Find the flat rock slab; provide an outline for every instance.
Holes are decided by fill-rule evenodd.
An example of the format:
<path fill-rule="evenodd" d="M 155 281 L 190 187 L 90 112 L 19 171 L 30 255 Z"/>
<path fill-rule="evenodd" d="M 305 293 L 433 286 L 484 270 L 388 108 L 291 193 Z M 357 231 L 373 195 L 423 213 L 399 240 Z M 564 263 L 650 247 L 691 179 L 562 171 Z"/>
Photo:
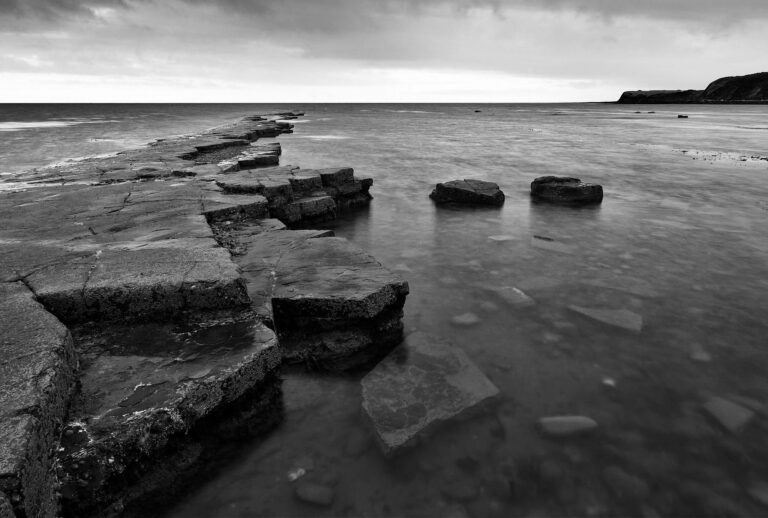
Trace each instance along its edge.
<path fill-rule="evenodd" d="M 379 445 L 383 453 L 388 456 L 413 443 L 421 436 L 432 431 L 444 423 L 460 416 L 498 395 L 499 391 L 461 349 L 437 337 L 419 332 L 408 336 L 403 345 L 392 352 L 362 380 L 363 409 L 372 424 Z"/>
<path fill-rule="evenodd" d="M 169 451 L 179 447 L 198 422 L 215 412 L 221 411 L 244 395 L 266 383 L 278 383 L 276 373 L 281 361 L 275 334 L 245 314 L 242 319 L 195 325 L 150 324 L 111 328 L 105 332 L 97 331 L 78 336 L 78 347 L 83 350 L 81 388 L 72 405 L 58 456 L 64 503 L 70 515 L 83 515 L 108 505 L 117 498 L 137 498 L 141 493 L 127 483 L 137 471 L 150 471 Z M 272 420 L 273 416 L 264 414 L 263 419 Z"/>
<path fill-rule="evenodd" d="M 531 184 L 531 195 L 535 200 L 568 204 L 581 204 L 600 203 L 603 198 L 603 190 L 601 185 L 595 184 L 583 183 L 579 178 L 550 176 L 543 176 L 535 179 Z"/>
<path fill-rule="evenodd" d="M 617 327 L 636 333 L 641 333 L 643 322 L 642 316 L 631 311 L 624 309 L 613 310 L 613 309 L 590 308 L 573 305 L 569 305 L 568 308 L 573 311 L 603 323 Z"/>
<path fill-rule="evenodd" d="M 455 180 L 443 183 L 438 183 L 430 196 L 436 203 L 447 203 L 452 202 L 457 203 L 501 206 L 504 202 L 505 196 L 496 183 L 471 179 L 466 179 L 462 180 Z"/>
<path fill-rule="evenodd" d="M 494 285 L 486 283 L 482 283 L 477 285 L 482 290 L 493 294 L 508 304 L 517 307 L 529 307 L 536 304 L 535 300 L 530 297 L 520 289 L 514 286 Z"/>
<path fill-rule="evenodd" d="M 733 433 L 739 432 L 751 421 L 755 414 L 752 410 L 730 400 L 719 397 L 713 397 L 704 404 L 704 410 L 720 424 L 725 429 Z"/>
<path fill-rule="evenodd" d="M 236 266 L 224 248 L 189 248 L 183 240 L 174 240 L 152 247 L 123 249 L 119 247 L 100 250 L 89 256 L 77 258 L 35 271 L 26 280 L 43 304 L 65 322 L 74 323 L 93 319 L 106 320 L 129 319 L 159 319 L 187 310 L 222 309 L 247 305 L 249 301 L 245 287 Z"/>
<path fill-rule="evenodd" d="M 403 295 L 408 294 L 408 283 L 384 267 L 374 258 L 355 245 L 343 238 L 330 237 L 302 241 L 283 255 L 276 267 L 277 281 L 273 298 L 273 305 L 276 320 L 286 317 L 315 316 L 325 318 L 372 318 Z"/>
<path fill-rule="evenodd" d="M 407 282 L 383 266 L 365 251 L 341 238 L 328 237 L 301 241 L 284 252 L 275 268 L 275 282 L 272 297 L 273 316 L 285 360 L 299 362 L 332 370 L 344 370 L 383 356 L 402 339 L 402 308 L 409 290 Z"/>
<path fill-rule="evenodd" d="M 572 415 L 570 416 L 561 416 L 545 417 L 538 420 L 537 425 L 542 434 L 552 437 L 567 437 L 586 434 L 592 431 L 598 427 L 598 423 L 592 419 L 585 416 Z"/>
<path fill-rule="evenodd" d="M 531 245 L 536 248 L 567 254 L 571 254 L 575 252 L 575 247 L 554 240 L 537 238 L 533 237 L 530 241 Z"/>
<path fill-rule="evenodd" d="M 2 354 L 0 361 L 0 491 L 7 495 L 19 515 L 32 516 L 56 516 L 55 478 L 53 474 L 50 452 L 56 445 L 75 377 L 76 360 L 72 338 L 65 326 L 36 302 L 30 290 L 21 283 L 0 283 L 0 350 Z"/>

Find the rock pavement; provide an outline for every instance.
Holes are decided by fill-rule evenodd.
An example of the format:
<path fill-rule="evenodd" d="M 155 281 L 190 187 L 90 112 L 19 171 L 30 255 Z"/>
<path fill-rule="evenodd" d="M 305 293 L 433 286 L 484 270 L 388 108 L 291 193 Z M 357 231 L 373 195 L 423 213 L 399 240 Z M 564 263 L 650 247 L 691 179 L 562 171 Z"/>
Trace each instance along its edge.
<path fill-rule="evenodd" d="M 371 179 L 358 179 L 351 168 L 308 170 L 279 166 L 280 144 L 253 141 L 291 132 L 292 125 L 279 119 L 296 115 L 283 113 L 249 117 L 202 134 L 162 140 L 112 156 L 66 162 L 19 175 L 0 194 L 0 299 L 2 370 L 0 383 L 0 503 L 18 516 L 79 516 L 115 514 L 180 485 L 205 455 L 225 427 L 266 432 L 281 419 L 278 369 L 284 358 L 339 370 L 357 365 L 353 357 L 385 354 L 402 336 L 401 310 L 408 286 L 361 250 L 339 238 L 308 240 L 329 233 L 320 231 L 289 231 L 285 225 L 333 217 L 339 212 L 368 204 Z M 62 439 L 55 474 L 53 454 Z"/>

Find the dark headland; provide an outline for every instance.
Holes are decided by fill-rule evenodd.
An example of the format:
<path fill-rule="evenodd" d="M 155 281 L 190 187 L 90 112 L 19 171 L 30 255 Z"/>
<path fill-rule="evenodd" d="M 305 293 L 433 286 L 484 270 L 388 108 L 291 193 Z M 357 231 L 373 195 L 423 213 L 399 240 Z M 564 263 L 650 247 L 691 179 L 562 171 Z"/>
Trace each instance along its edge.
<path fill-rule="evenodd" d="M 768 71 L 743 76 L 725 77 L 716 80 L 711 83 L 703 90 L 649 90 L 627 91 L 622 94 L 617 103 L 626 104 L 768 104 Z"/>

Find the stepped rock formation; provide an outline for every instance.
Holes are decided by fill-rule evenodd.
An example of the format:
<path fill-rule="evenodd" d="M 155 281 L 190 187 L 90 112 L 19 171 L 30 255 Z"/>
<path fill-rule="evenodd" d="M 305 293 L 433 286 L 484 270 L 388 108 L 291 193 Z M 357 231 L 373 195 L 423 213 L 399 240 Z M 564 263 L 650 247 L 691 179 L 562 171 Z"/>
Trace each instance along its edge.
<path fill-rule="evenodd" d="M 768 71 L 741 76 L 725 77 L 716 80 L 709 84 L 705 90 L 670 90 L 628 91 L 623 93 L 617 102 L 624 104 L 654 104 L 721 103 L 768 103 Z"/>
<path fill-rule="evenodd" d="M 371 178 L 356 178 L 351 168 L 308 170 L 279 166 L 280 144 L 252 141 L 291 132 L 290 113 L 251 117 L 202 134 L 157 141 L 143 148 L 34 170 L 10 179 L 13 189 L 0 193 L 0 349 L 0 506 L 3 516 L 76 517 L 155 513 L 154 503 L 167 505 L 203 465 L 216 459 L 221 446 L 240 436 L 256 437 L 273 429 L 282 419 L 281 362 L 300 361 L 315 368 L 345 370 L 384 355 L 402 339 L 402 309 L 409 286 L 359 248 L 327 231 L 288 230 L 287 224 L 303 224 L 370 203 Z"/>

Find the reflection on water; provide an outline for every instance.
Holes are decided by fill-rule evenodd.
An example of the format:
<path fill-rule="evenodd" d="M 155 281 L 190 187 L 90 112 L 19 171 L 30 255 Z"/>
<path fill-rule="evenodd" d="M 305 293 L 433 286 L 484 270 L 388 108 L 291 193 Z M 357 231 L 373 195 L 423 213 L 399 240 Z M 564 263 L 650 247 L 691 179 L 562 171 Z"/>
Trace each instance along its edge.
<path fill-rule="evenodd" d="M 626 516 L 755 516 L 768 513 L 768 406 L 768 225 L 764 122 L 768 108 L 716 106 L 644 107 L 642 115 L 615 105 L 505 106 L 429 106 L 396 107 L 320 105 L 304 106 L 312 120 L 296 127 L 296 135 L 282 137 L 282 163 L 313 167 L 352 165 L 359 175 L 375 177 L 373 206 L 327 225 L 364 248 L 409 281 L 411 288 L 405 310 L 406 331 L 423 331 L 450 339 L 470 356 L 503 393 L 496 407 L 484 415 L 449 427 L 395 460 L 385 460 L 374 447 L 361 416 L 359 379 L 285 373 L 286 422 L 264 442 L 243 446 L 241 460 L 177 506 L 170 516 Z M 530 181 L 547 173 L 573 176 L 604 185 L 605 199 L 600 207 L 574 208 L 532 203 L 527 195 Z M 503 208 L 436 208 L 427 197 L 435 182 L 466 177 L 497 181 L 508 197 Z M 574 439 L 545 439 L 534 426 L 539 417 L 584 414 L 600 424 L 594 434 Z M 293 492 L 298 481 L 312 481 L 333 488 L 333 502 L 325 508 L 298 502 Z M 519 304 L 520 292 L 533 301 Z"/>
<path fill-rule="evenodd" d="M 768 470 L 768 413 L 768 342 L 768 233 L 764 160 L 740 161 L 738 157 L 766 154 L 761 133 L 742 129 L 761 126 L 766 107 L 684 107 L 690 118 L 682 124 L 676 117 L 679 107 L 653 107 L 656 113 L 638 115 L 617 106 L 485 107 L 480 115 L 469 107 L 440 107 L 440 112 L 326 109 L 328 116 L 296 129 L 300 133 L 348 136 L 328 142 L 283 137 L 283 162 L 310 167 L 353 165 L 359 175 L 375 176 L 374 202 L 367 212 L 346 216 L 331 225 L 335 231 L 362 246 L 409 281 L 411 288 L 405 311 L 406 328 L 444 336 L 463 348 L 503 393 L 496 409 L 486 415 L 451 426 L 397 459 L 386 461 L 372 445 L 360 416 L 360 388 L 357 379 L 286 374 L 286 422 L 267 442 L 245 449 L 242 461 L 177 507 L 174 516 L 335 515 L 360 516 L 618 516 L 754 516 L 766 513 Z M 606 196 L 600 207 L 574 208 L 531 203 L 528 194 L 529 181 L 544 174 L 564 174 L 603 184 Z M 435 182 L 468 177 L 497 181 L 508 196 L 502 209 L 437 209 L 427 197 Z M 594 434 L 574 439 L 546 439 L 534 427 L 538 418 L 556 415 L 586 415 L 600 423 Z M 293 477 L 333 487 L 333 504 L 314 508 L 295 499 Z M 536 303 L 516 305 L 497 288 L 517 288 Z M 722 158 L 715 161 L 679 150 L 714 150 Z"/>

